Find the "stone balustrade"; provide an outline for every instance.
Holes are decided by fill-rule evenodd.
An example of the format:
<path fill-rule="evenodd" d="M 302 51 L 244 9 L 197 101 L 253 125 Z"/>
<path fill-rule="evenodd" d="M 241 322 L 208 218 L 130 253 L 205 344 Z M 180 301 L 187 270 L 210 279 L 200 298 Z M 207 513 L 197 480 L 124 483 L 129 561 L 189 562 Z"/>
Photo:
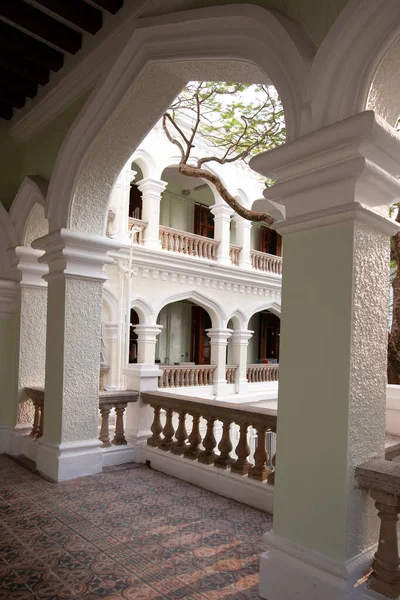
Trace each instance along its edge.
<path fill-rule="evenodd" d="M 116 390 L 114 391 L 99 391 L 99 408 L 101 416 L 101 425 L 99 438 L 105 448 L 113 445 L 126 445 L 124 426 L 124 413 L 128 403 L 137 401 L 139 396 L 138 392 L 129 390 L 125 391 Z M 28 387 L 25 390 L 26 395 L 32 402 L 34 406 L 34 417 L 30 438 L 39 439 L 43 434 L 44 404 L 44 388 Z M 109 418 L 112 409 L 115 409 L 116 419 L 114 436 L 111 442 L 109 435 Z"/>
<path fill-rule="evenodd" d="M 279 364 L 251 364 L 247 365 L 247 379 L 249 383 L 268 382 L 279 381 Z"/>
<path fill-rule="evenodd" d="M 128 403 L 137 401 L 139 396 L 138 392 L 129 390 L 125 391 L 105 391 L 99 393 L 99 407 L 101 418 L 101 424 L 99 438 L 102 443 L 103 447 L 109 447 L 112 445 L 126 445 L 127 443 L 125 436 L 124 425 L 124 414 Z M 112 409 L 114 409 L 116 417 L 114 435 L 113 439 L 110 442 L 109 419 Z"/>
<path fill-rule="evenodd" d="M 380 522 L 380 527 L 378 547 L 372 565 L 372 573 L 369 580 L 369 588 L 388 598 L 398 598 L 400 594 L 400 563 L 397 534 L 397 523 L 399 519 L 400 507 L 400 463 L 376 458 L 367 461 L 354 469 L 359 487 L 369 490 L 375 504 Z"/>
<path fill-rule="evenodd" d="M 228 384 L 233 384 L 235 381 L 235 373 L 238 367 L 238 365 L 227 365 L 226 368 L 226 380 Z"/>
<path fill-rule="evenodd" d="M 164 388 L 213 385 L 213 373 L 216 367 L 215 365 L 176 365 L 172 366 L 164 365 L 160 365 L 160 369 L 164 372 L 159 378 L 158 388 Z"/>
<path fill-rule="evenodd" d="M 219 242 L 209 238 L 183 231 L 162 226 L 160 226 L 159 233 L 162 249 L 183 254 L 211 260 L 216 260 L 216 252 Z"/>
<path fill-rule="evenodd" d="M 282 258 L 278 256 L 272 255 L 255 250 L 251 250 L 251 260 L 252 268 L 256 270 L 272 273 L 278 275 L 282 275 Z"/>
<path fill-rule="evenodd" d="M 183 457 L 189 460 L 196 460 L 201 463 L 230 471 L 235 474 L 274 484 L 275 456 L 270 460 L 267 450 L 267 432 L 276 432 L 277 422 L 276 412 L 271 410 L 227 403 L 220 401 L 216 403 L 210 400 L 202 400 L 158 392 L 146 392 L 141 394 L 142 401 L 154 409 L 154 417 L 151 429 L 152 435 L 147 441 L 148 445 Z M 257 438 L 254 455 L 254 465 L 248 460 L 251 451 L 248 442 L 248 430 L 251 425 L 257 433 Z M 235 449 L 236 458 L 232 457 L 231 427 L 234 422 L 240 429 L 239 439 Z M 215 451 L 217 444 L 214 432 L 215 421 L 222 421 L 222 436 L 218 446 L 218 455 Z M 200 418 L 206 419 L 206 431 L 203 438 L 200 431 Z M 178 425 L 175 432 L 173 421 L 174 413 L 178 414 Z M 187 431 L 187 416 L 192 418 L 191 432 Z M 162 426 L 161 411 L 165 411 L 165 424 Z"/>
<path fill-rule="evenodd" d="M 241 251 L 241 247 L 236 245 L 231 244 L 230 247 L 230 256 L 231 262 L 233 265 L 238 266 L 239 264 L 239 256 Z"/>
<path fill-rule="evenodd" d="M 132 243 L 143 245 L 143 232 L 146 227 L 148 223 L 139 219 L 129 217 L 128 223 L 129 230 L 135 228 L 132 234 Z"/>
<path fill-rule="evenodd" d="M 25 390 L 26 396 L 32 401 L 34 409 L 34 417 L 33 422 L 32 429 L 28 437 L 35 439 L 40 439 L 43 435 L 44 404 L 44 388 L 28 387 Z"/>

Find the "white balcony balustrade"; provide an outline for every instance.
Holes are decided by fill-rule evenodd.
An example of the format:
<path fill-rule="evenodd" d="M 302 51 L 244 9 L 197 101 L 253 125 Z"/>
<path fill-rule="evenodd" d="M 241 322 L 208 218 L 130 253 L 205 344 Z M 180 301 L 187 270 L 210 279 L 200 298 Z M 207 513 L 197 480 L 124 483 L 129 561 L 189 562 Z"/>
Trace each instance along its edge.
<path fill-rule="evenodd" d="M 213 384 L 213 373 L 216 367 L 215 365 L 178 365 L 172 366 L 160 365 L 160 369 L 164 372 L 159 378 L 159 388 L 191 387 L 194 386 L 207 386 Z"/>
<path fill-rule="evenodd" d="M 279 364 L 251 364 L 247 366 L 247 379 L 249 383 L 270 382 L 279 381 Z"/>
<path fill-rule="evenodd" d="M 241 250 L 240 246 L 230 244 L 230 257 L 232 265 L 239 266 L 239 258 Z"/>
<path fill-rule="evenodd" d="M 143 245 L 143 233 L 148 223 L 139 219 L 134 218 L 130 217 L 129 220 L 129 230 L 135 229 L 132 233 L 132 243 L 137 244 Z"/>
<path fill-rule="evenodd" d="M 210 260 L 216 260 L 216 252 L 219 242 L 209 238 L 183 231 L 167 227 L 161 226 L 160 229 L 160 238 L 162 249 L 178 253 L 197 257 Z"/>
<path fill-rule="evenodd" d="M 278 275 L 282 275 L 282 258 L 278 256 L 272 255 L 255 250 L 251 250 L 251 260 L 252 268 L 256 270 L 272 273 Z"/>

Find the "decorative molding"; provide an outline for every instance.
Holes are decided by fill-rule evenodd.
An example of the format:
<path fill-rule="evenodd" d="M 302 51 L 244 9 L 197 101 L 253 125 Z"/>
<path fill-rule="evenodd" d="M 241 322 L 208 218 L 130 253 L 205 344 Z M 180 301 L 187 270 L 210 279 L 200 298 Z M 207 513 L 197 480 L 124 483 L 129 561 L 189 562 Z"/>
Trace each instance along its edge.
<path fill-rule="evenodd" d="M 120 242 L 107 238 L 64 229 L 60 229 L 34 241 L 32 247 L 46 251 L 39 259 L 39 262 L 48 263 L 49 271 L 45 277 L 47 281 L 62 274 L 69 277 L 83 278 L 98 281 L 104 281 L 108 278 L 103 271 L 104 265 L 114 263 L 113 259 L 108 255 L 108 251 L 117 251 L 121 246 Z"/>
<path fill-rule="evenodd" d="M 358 203 L 350 203 L 352 204 L 340 205 L 332 208 L 324 209 L 311 213 L 296 216 L 281 222 L 274 223 L 271 227 L 277 231 L 282 235 L 299 232 L 349 221 L 358 221 L 372 228 L 377 229 L 389 236 L 393 236 L 398 232 L 400 228 L 399 224 L 367 209 Z"/>
<path fill-rule="evenodd" d="M 43 278 L 48 272 L 48 265 L 38 262 L 44 253 L 42 250 L 36 250 L 30 247 L 20 246 L 9 250 L 10 262 L 14 269 L 17 271 L 20 278 L 20 286 L 37 287 L 47 287 L 47 283 Z"/>
<path fill-rule="evenodd" d="M 83 476 L 101 472 L 103 463 L 102 444 L 100 440 L 88 440 L 72 442 L 64 442 L 60 444 L 56 444 L 49 442 L 44 438 L 40 438 L 37 450 L 37 470 L 47 478 L 54 482 L 63 481 Z"/>

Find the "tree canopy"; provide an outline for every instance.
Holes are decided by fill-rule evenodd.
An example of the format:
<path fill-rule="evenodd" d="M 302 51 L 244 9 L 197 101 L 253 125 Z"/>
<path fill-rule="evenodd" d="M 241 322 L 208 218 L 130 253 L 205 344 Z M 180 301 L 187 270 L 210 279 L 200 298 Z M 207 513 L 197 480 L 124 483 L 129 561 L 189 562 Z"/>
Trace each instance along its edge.
<path fill-rule="evenodd" d="M 187 176 L 201 178 L 213 184 L 224 200 L 241 216 L 252 221 L 263 221 L 271 224 L 275 221 L 269 214 L 251 211 L 243 206 L 235 199 L 219 177 L 207 169 L 207 164 L 212 162 L 227 164 L 241 160 L 247 162 L 256 154 L 282 144 L 285 140 L 285 128 L 283 108 L 276 90 L 271 86 L 261 84 L 251 85 L 230 83 L 190 82 L 182 91 L 162 117 L 163 130 L 169 141 L 179 148 L 181 158 L 178 168 L 179 172 Z M 200 136 L 213 151 L 193 160 L 192 152 Z"/>

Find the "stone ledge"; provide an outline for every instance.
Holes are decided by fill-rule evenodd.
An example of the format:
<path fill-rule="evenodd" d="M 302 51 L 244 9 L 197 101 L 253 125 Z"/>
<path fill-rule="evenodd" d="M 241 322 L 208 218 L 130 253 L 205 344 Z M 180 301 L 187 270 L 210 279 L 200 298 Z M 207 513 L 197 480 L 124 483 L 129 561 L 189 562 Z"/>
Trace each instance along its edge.
<path fill-rule="evenodd" d="M 400 496 L 400 464 L 382 459 L 375 458 L 367 461 L 356 467 L 355 472 L 356 480 L 360 488 L 369 489 L 393 495 Z"/>

